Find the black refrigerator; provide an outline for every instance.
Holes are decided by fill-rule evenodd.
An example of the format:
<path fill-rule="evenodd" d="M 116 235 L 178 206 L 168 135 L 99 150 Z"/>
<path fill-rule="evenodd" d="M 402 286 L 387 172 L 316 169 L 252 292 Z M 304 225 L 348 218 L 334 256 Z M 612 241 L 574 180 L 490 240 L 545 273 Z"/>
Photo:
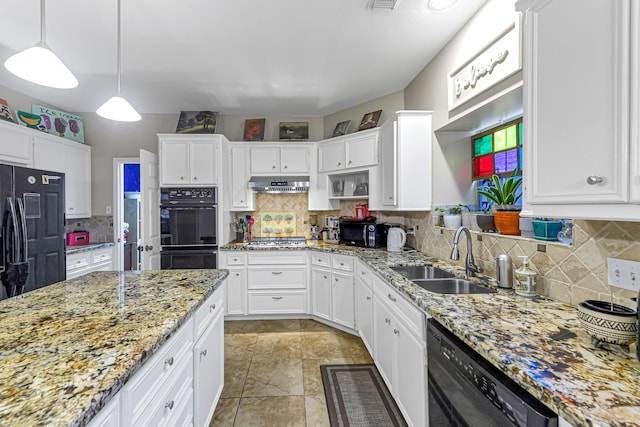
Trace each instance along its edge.
<path fill-rule="evenodd" d="M 0 230 L 0 236 L 2 255 L 0 259 L 0 276 L 2 283 L 0 287 L 0 299 L 15 296 L 64 280 L 66 276 L 65 231 L 64 224 L 65 196 L 64 173 L 59 173 L 0 164 L 0 201 L 2 208 L 2 226 Z"/>

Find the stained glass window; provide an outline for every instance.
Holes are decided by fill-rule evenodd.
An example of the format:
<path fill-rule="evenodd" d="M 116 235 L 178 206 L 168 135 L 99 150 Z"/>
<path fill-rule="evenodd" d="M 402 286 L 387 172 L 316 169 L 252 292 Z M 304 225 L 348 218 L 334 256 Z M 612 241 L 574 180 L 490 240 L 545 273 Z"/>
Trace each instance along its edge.
<path fill-rule="evenodd" d="M 522 117 L 473 136 L 472 135 L 473 167 L 473 180 L 483 180 L 489 178 L 494 174 L 502 176 L 507 176 L 516 168 L 522 170 Z"/>

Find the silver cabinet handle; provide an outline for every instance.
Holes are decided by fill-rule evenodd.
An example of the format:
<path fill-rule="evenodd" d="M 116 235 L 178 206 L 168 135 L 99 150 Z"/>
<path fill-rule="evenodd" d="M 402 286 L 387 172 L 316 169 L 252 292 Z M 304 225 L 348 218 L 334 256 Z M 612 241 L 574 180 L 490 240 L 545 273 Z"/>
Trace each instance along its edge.
<path fill-rule="evenodd" d="M 338 161 L 337 166 L 341 166 L 341 162 L 339 162 Z"/>
<path fill-rule="evenodd" d="M 371 301 L 371 297 L 370 296 L 366 296 L 366 300 L 369 301 Z"/>
<path fill-rule="evenodd" d="M 390 319 L 386 318 L 385 319 L 385 323 L 390 324 Z"/>
<path fill-rule="evenodd" d="M 239 277 L 240 275 L 240 273 L 236 273 L 238 272 L 235 273 L 236 277 Z"/>
<path fill-rule="evenodd" d="M 195 180 L 199 179 L 198 178 L 194 176 L 193 179 Z"/>
<path fill-rule="evenodd" d="M 272 274 L 275 275 L 279 275 L 283 273 L 282 271 L 272 271 Z"/>
<path fill-rule="evenodd" d="M 205 349 L 200 352 L 201 356 L 206 356 L 207 354 L 207 350 Z"/>
<path fill-rule="evenodd" d="M 166 410 L 167 409 L 172 410 L 174 405 L 174 401 L 172 399 L 170 402 L 166 402 L 164 406 Z"/>
<path fill-rule="evenodd" d="M 590 185 L 595 185 L 603 182 L 603 178 L 599 176 L 594 175 L 587 177 L 587 178 L 586 182 Z"/>
<path fill-rule="evenodd" d="M 165 360 L 165 365 L 167 365 L 172 366 L 174 362 L 174 358 L 172 357 L 169 358 Z"/>
<path fill-rule="evenodd" d="M 344 266 L 344 263 L 342 262 L 340 262 L 340 266 Z"/>
<path fill-rule="evenodd" d="M 399 335 L 399 330 L 394 328 L 394 334 Z"/>
<path fill-rule="evenodd" d="M 281 296 L 277 297 L 273 296 L 272 299 L 275 300 L 280 300 L 284 297 Z"/>
<path fill-rule="evenodd" d="M 284 165 L 284 169 L 287 169 L 289 167 L 286 165 Z"/>
<path fill-rule="evenodd" d="M 392 200 L 392 196 L 388 196 L 388 199 L 391 200 Z"/>
<path fill-rule="evenodd" d="M 338 277 L 334 278 L 334 281 L 338 282 L 340 280 L 337 278 Z"/>
<path fill-rule="evenodd" d="M 210 312 L 213 312 L 216 308 L 216 304 L 212 304 L 214 305 L 210 305 Z"/>
<path fill-rule="evenodd" d="M 184 180 L 184 177 L 182 176 L 179 177 L 181 178 L 179 179 Z"/>
<path fill-rule="evenodd" d="M 348 164 L 352 164 L 352 161 L 350 160 L 349 159 Z"/>
<path fill-rule="evenodd" d="M 325 279 L 327 279 L 327 276 L 325 275 L 322 277 Z"/>
<path fill-rule="evenodd" d="M 67 209 L 71 210 L 74 210 L 74 207 L 70 207 Z"/>
<path fill-rule="evenodd" d="M 243 202 L 244 204 L 244 200 L 240 200 L 241 205 Z"/>
<path fill-rule="evenodd" d="M 274 165 L 273 164 L 272 169 L 276 169 L 276 166 Z"/>
<path fill-rule="evenodd" d="M 153 246 L 151 245 L 145 245 L 145 246 L 144 250 L 149 251 L 153 250 Z"/>
<path fill-rule="evenodd" d="M 362 276 L 366 275 L 366 272 L 365 271 L 361 271 L 361 275 L 364 275 Z"/>
<path fill-rule="evenodd" d="M 391 295 L 392 294 L 388 294 L 388 298 L 392 301 L 395 302 L 398 300 Z"/>

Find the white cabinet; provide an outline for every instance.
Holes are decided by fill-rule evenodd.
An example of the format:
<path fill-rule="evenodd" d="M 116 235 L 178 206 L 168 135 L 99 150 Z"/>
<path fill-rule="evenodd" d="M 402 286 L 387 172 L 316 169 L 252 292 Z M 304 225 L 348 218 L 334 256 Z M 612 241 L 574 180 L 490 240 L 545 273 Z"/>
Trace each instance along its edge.
<path fill-rule="evenodd" d="M 268 146 L 260 147 L 252 146 L 250 149 L 250 169 L 252 174 L 279 174 L 283 175 L 290 174 L 309 174 L 309 146 Z"/>
<path fill-rule="evenodd" d="M 113 397 L 87 425 L 89 427 L 120 427 L 120 392 L 117 395 Z"/>
<path fill-rule="evenodd" d="M 230 153 L 231 159 L 231 205 L 232 210 L 254 210 L 255 194 L 248 186 L 248 182 L 250 178 L 250 173 L 249 162 L 250 156 L 249 147 L 244 146 L 240 147 L 231 147 Z"/>
<path fill-rule="evenodd" d="M 218 400 L 221 395 L 224 381 L 224 287 L 220 287 L 196 312 L 196 336 L 197 340 L 193 348 L 194 366 L 193 384 L 194 390 L 194 426 L 201 427 L 208 426 L 213 416 Z"/>
<path fill-rule="evenodd" d="M 0 163 L 6 163 L 21 166 L 30 167 L 33 161 L 32 152 L 31 135 L 26 128 L 22 128 L 16 124 L 0 121 Z"/>
<path fill-rule="evenodd" d="M 226 305 L 226 315 L 243 315 L 247 314 L 247 310 L 246 306 L 247 298 L 246 271 L 246 257 L 245 253 L 238 251 L 223 251 L 221 254 L 221 268 L 229 269 L 229 275 L 226 280 L 227 284 L 226 294 L 227 298 Z"/>
<path fill-rule="evenodd" d="M 197 185 L 218 185 L 219 179 L 221 148 L 222 135 L 194 135 L 188 136 L 159 134 L 160 185 L 168 186 Z"/>
<path fill-rule="evenodd" d="M 378 162 L 378 129 L 369 130 L 334 138 L 320 142 L 318 146 L 318 172 L 325 172 L 340 171 L 346 169 L 353 169 L 376 165 Z"/>
<path fill-rule="evenodd" d="M 65 214 L 67 219 L 91 217 L 91 147 L 51 135 L 43 134 L 34 136 L 33 168 L 65 173 Z"/>
<path fill-rule="evenodd" d="M 353 256 L 323 253 L 313 253 L 311 261 L 312 265 L 312 314 L 355 330 L 355 291 L 353 270 L 354 260 Z"/>
<path fill-rule="evenodd" d="M 370 210 L 397 210 L 401 211 L 424 210 L 430 210 L 432 201 L 432 135 L 431 112 L 423 111 L 398 111 L 394 118 L 384 123 L 380 129 L 380 200 L 374 199 L 370 200 Z"/>
<path fill-rule="evenodd" d="M 66 257 L 66 278 L 71 279 L 77 277 L 96 271 L 109 271 L 113 270 L 113 248 L 111 245 L 110 247 L 102 248 L 76 253 L 68 254 Z"/>
<path fill-rule="evenodd" d="M 373 354 L 373 345 L 374 341 L 373 328 L 373 293 L 372 284 L 373 272 L 361 262 L 356 263 L 356 274 L 355 278 L 356 284 L 356 321 L 357 329 L 363 342 L 372 356 Z"/>
<path fill-rule="evenodd" d="M 395 399 L 407 422 L 411 426 L 423 426 L 427 424 L 427 409 L 425 404 L 427 395 L 426 380 L 426 367 L 425 317 L 419 310 L 407 301 L 398 293 L 376 277 L 373 281 L 374 285 L 373 309 L 374 315 L 374 357 L 375 363 Z"/>
<path fill-rule="evenodd" d="M 559 217 L 636 220 L 640 200 L 639 119 L 638 101 L 640 97 L 638 85 L 640 45 L 640 6 L 632 0 L 583 2 L 579 0 L 521 1 L 516 6 L 525 13 L 524 87 L 525 91 L 524 118 L 524 215 Z M 565 23 L 569 20 L 575 24 L 568 30 Z"/>

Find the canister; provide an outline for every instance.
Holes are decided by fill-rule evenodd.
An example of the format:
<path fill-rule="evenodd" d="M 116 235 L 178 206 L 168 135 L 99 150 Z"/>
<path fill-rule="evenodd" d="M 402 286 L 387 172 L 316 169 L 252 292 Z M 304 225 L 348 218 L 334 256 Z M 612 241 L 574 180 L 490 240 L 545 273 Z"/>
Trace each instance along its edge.
<path fill-rule="evenodd" d="M 514 285 L 513 274 L 513 265 L 512 260 L 510 256 L 506 254 L 502 254 L 495 258 L 496 262 L 496 278 L 498 287 L 503 288 L 507 288 L 511 289 Z"/>

